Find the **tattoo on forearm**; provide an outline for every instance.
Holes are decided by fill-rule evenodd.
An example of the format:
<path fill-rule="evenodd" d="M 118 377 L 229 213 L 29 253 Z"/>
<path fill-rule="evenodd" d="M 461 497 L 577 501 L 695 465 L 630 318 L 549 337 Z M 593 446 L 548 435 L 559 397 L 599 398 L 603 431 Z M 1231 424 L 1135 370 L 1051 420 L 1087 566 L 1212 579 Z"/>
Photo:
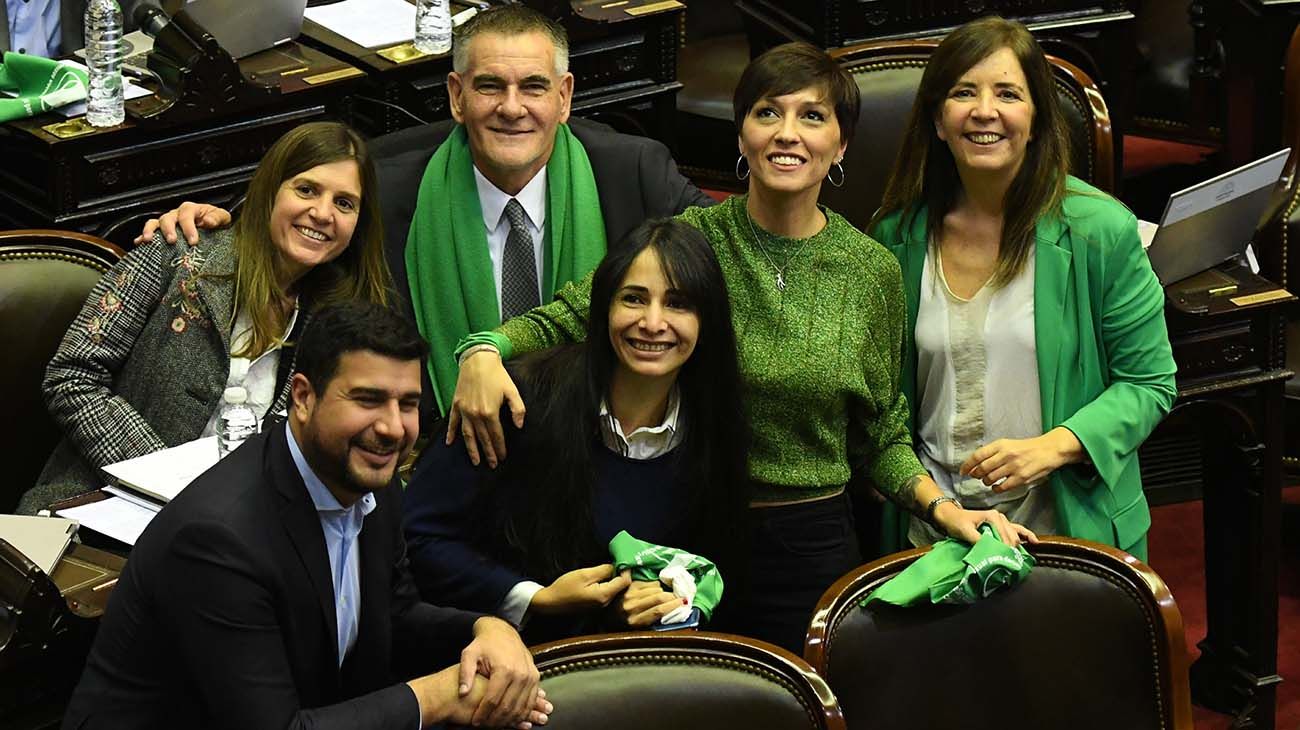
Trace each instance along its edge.
<path fill-rule="evenodd" d="M 915 493 L 918 487 L 925 477 L 922 473 L 910 478 L 897 492 L 897 502 L 906 510 L 914 514 L 919 514 L 923 507 L 917 504 Z"/>

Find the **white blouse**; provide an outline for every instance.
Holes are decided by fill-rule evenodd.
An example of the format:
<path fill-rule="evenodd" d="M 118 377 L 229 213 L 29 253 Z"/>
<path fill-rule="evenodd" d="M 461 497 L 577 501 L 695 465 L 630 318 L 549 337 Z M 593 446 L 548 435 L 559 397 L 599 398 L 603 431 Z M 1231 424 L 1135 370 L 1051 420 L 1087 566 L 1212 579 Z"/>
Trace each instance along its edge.
<path fill-rule="evenodd" d="M 261 422 L 277 396 L 277 378 L 281 345 L 277 343 L 255 358 L 232 356 L 226 386 L 244 385 L 248 395 L 247 403 Z M 252 334 L 250 318 L 241 310 L 235 317 L 230 340 L 232 353 L 242 350 Z M 200 436 L 205 437 L 215 435 L 222 402 L 220 402 Z M 286 340 L 292 331 L 299 313 L 298 304 L 295 298 L 293 311 L 280 340 Z"/>
<path fill-rule="evenodd" d="M 987 284 L 968 300 L 953 294 L 943 274 L 941 257 L 934 254 L 925 258 L 916 328 L 918 416 L 916 426 L 918 456 L 945 495 L 956 497 L 964 507 L 979 509 L 995 508 L 1037 532 L 1052 533 L 1055 526 L 1054 499 L 1049 489 L 1028 485 L 998 494 L 977 479 L 960 476 L 959 467 L 979 447 L 999 438 L 1022 439 L 1043 435 L 1034 323 L 1034 261 L 1031 256 L 1021 271 L 1003 287 L 995 289 Z M 913 520 L 909 536 L 915 544 L 927 544 L 940 536 L 921 520 Z"/>

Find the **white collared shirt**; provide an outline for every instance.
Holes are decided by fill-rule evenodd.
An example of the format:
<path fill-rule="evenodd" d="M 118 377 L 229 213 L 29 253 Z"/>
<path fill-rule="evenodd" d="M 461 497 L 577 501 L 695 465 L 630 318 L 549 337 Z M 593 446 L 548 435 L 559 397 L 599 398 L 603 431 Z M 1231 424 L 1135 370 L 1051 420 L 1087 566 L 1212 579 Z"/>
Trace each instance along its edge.
<path fill-rule="evenodd" d="M 678 425 L 678 416 L 680 399 L 678 389 L 675 385 L 669 395 L 663 423 L 656 426 L 645 426 L 638 428 L 629 434 L 624 434 L 621 424 L 608 408 L 607 402 L 602 398 L 599 423 L 603 443 L 610 450 L 635 460 L 648 460 L 664 455 L 677 446 L 680 441 Z"/>
<path fill-rule="evenodd" d="M 681 430 L 678 426 L 680 398 L 678 389 L 675 385 L 670 393 L 663 422 L 659 425 L 641 427 L 625 435 L 618 420 L 609 409 L 606 401 L 602 399 L 599 422 L 603 444 L 610 450 L 635 460 L 650 460 L 671 452 L 681 442 Z M 497 615 L 518 627 L 522 626 L 532 599 L 544 586 L 534 581 L 526 580 L 517 584 L 510 590 L 497 609 Z"/>
<path fill-rule="evenodd" d="M 366 516 L 377 507 L 373 493 L 367 492 L 349 507 L 343 507 L 319 478 L 306 460 L 287 421 L 284 425 L 287 443 L 291 456 L 311 498 L 321 525 L 331 569 L 336 613 L 337 643 L 337 659 L 339 667 L 355 644 L 359 631 L 360 605 L 359 547 L 357 543 Z"/>
<path fill-rule="evenodd" d="M 481 211 L 483 216 L 497 297 L 499 316 L 501 311 L 501 288 L 503 255 L 511 224 L 505 214 L 505 207 L 512 198 L 518 200 L 525 212 L 533 244 L 538 286 L 538 302 L 542 301 L 542 289 L 547 191 L 546 167 L 545 166 L 514 196 L 508 195 L 493 184 L 474 166 L 474 173 Z"/>

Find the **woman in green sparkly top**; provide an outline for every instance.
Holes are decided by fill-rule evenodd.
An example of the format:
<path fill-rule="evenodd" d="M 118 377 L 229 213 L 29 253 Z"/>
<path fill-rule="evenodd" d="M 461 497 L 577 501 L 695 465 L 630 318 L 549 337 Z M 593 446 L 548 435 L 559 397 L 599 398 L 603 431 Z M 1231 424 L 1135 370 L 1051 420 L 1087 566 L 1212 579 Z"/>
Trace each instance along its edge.
<path fill-rule="evenodd" d="M 739 142 L 738 177 L 748 178 L 748 193 L 711 208 L 690 208 L 680 217 L 703 231 L 715 249 L 730 291 L 741 373 L 754 438 L 749 460 L 751 495 L 748 574 L 731 581 L 739 599 L 719 628 L 760 637 L 799 652 L 813 607 L 825 588 L 861 561 L 845 486 L 852 472 L 860 472 L 899 506 L 930 519 L 947 534 L 974 541 L 979 524 L 990 521 L 1011 545 L 1033 535 L 995 511 L 969 511 L 943 497 L 914 454 L 899 379 L 906 312 L 899 267 L 888 251 L 817 202 L 823 179 L 841 185 L 844 173 L 839 165 L 856 124 L 859 100 L 856 82 L 833 60 L 812 45 L 797 43 L 773 48 L 748 65 L 735 91 L 734 110 Z M 524 407 L 500 360 L 581 337 L 588 310 L 591 277 L 560 290 L 555 301 L 466 340 L 447 439 L 462 434 L 473 459 L 480 452 L 492 464 L 504 457 L 497 416 L 504 401 L 522 426 Z"/>

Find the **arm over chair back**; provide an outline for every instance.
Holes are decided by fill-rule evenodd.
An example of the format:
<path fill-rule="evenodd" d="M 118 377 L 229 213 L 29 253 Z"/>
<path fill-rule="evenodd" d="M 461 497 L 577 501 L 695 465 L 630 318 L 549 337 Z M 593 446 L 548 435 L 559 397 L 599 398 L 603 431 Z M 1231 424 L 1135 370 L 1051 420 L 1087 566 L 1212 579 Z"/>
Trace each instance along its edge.
<path fill-rule="evenodd" d="M 534 658 L 548 696 L 557 708 L 547 727 L 556 730 L 642 730 L 714 730 L 718 728 L 761 728 L 765 730 L 844 729 L 837 703 L 824 682 L 802 660 L 784 650 L 752 639 L 705 632 L 639 632 L 580 637 L 534 647 Z"/>
<path fill-rule="evenodd" d="M 932 40 L 870 42 L 831 51 L 857 81 L 861 97 L 860 114 L 855 134 L 844 159 L 845 183 L 841 188 L 828 184 L 822 185 L 821 202 L 847 218 L 853 224 L 863 230 L 880 203 L 925 66 L 938 41 Z M 1098 87 L 1088 75 L 1068 61 L 1048 55 L 1053 68 L 1056 90 L 1070 128 L 1072 154 L 1071 173 L 1107 192 L 1114 191 L 1114 155 L 1109 113 Z"/>
<path fill-rule="evenodd" d="M 104 240 L 78 233 L 49 230 L 0 231 L 0 332 L 4 333 L 4 356 L 0 358 L 0 383 L 4 384 L 7 416 L 0 420 L 0 443 L 5 445 L 6 460 L 4 485 L 0 490 L 0 513 L 12 512 L 23 492 L 32 485 L 61 435 L 45 409 L 41 386 L 46 366 L 98 278 L 124 255 L 120 248 Z"/>
<path fill-rule="evenodd" d="M 900 608 L 877 602 L 860 609 L 860 599 L 910 565 L 925 550 L 913 550 L 888 556 L 851 572 L 830 588 L 818 602 L 804 654 L 839 698 L 850 729 L 957 728 L 979 730 L 1013 727 L 1091 730 L 1106 728 L 1192 730 L 1185 644 L 1181 617 L 1165 584 L 1148 566 L 1113 548 L 1068 538 L 1046 538 L 1032 550 L 1038 562 L 1025 582 L 968 606 L 947 605 Z"/>

